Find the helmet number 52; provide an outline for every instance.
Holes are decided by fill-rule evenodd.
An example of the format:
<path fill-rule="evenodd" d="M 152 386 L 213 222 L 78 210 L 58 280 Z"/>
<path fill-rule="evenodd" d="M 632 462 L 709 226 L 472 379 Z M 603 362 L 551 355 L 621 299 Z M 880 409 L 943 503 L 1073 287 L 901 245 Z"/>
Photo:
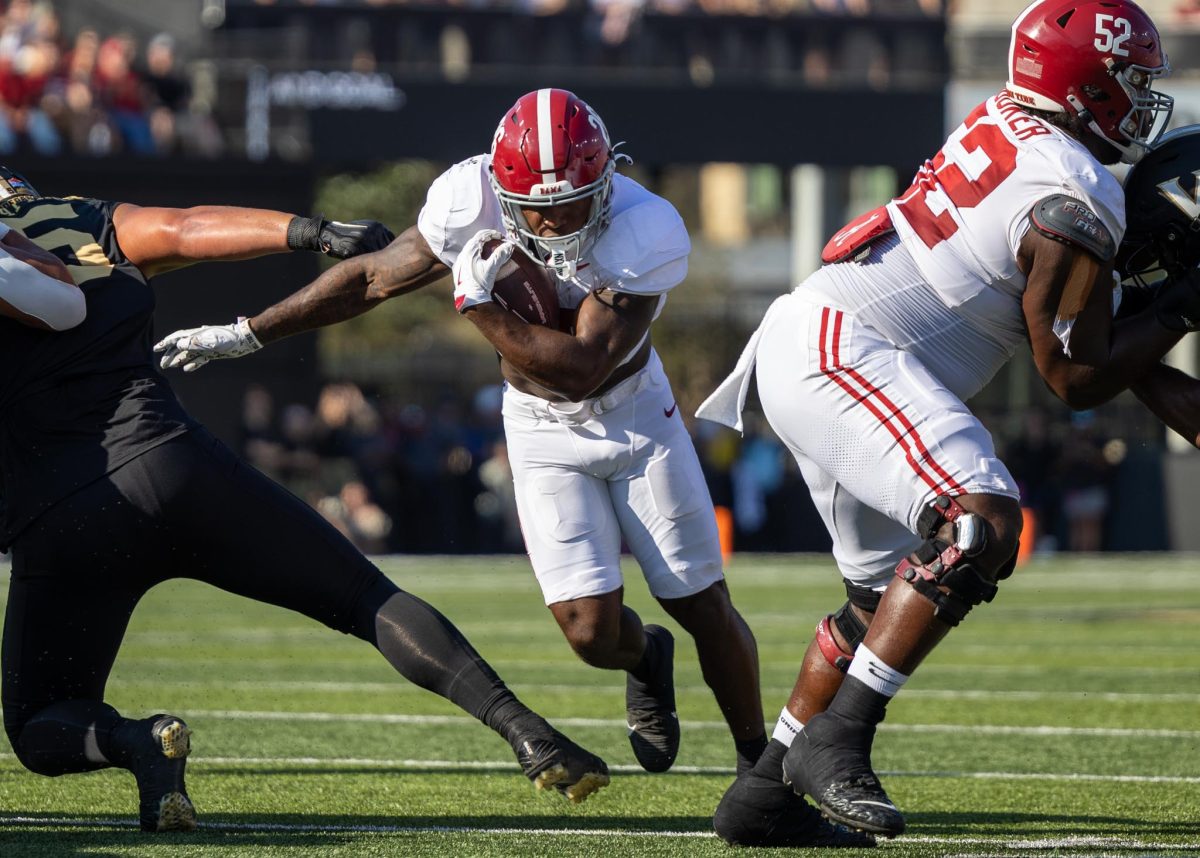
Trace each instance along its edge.
<path fill-rule="evenodd" d="M 1095 29 L 1096 37 L 1094 41 L 1095 48 L 1100 52 L 1123 57 L 1129 57 L 1129 51 L 1124 45 L 1132 36 L 1132 25 L 1127 19 L 1105 14 L 1096 14 L 1095 21 Z"/>

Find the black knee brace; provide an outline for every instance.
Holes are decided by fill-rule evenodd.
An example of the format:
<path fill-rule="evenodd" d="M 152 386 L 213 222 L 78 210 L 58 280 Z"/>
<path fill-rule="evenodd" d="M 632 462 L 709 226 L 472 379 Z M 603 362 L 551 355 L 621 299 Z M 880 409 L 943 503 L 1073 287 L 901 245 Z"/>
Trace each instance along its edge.
<path fill-rule="evenodd" d="M 986 547 L 986 535 L 982 517 L 965 511 L 951 496 L 939 495 L 918 517 L 918 535 L 925 539 L 912 555 L 897 566 L 896 575 L 911 585 L 935 605 L 935 616 L 952 627 L 957 626 L 971 609 L 982 602 L 991 602 L 997 591 L 995 578 L 1004 576 L 990 575 L 970 560 Z M 954 538 L 950 543 L 935 536 L 944 521 L 954 524 Z"/>
<path fill-rule="evenodd" d="M 854 606 L 873 614 L 877 608 L 882 594 L 845 580 L 848 600 L 838 611 L 824 618 L 818 625 L 816 631 L 816 640 L 823 655 L 831 665 L 844 673 L 848 670 L 854 652 L 865 637 L 868 628 L 851 608 Z M 850 647 L 849 654 L 842 649 L 832 634 L 831 624 L 835 626 Z"/>

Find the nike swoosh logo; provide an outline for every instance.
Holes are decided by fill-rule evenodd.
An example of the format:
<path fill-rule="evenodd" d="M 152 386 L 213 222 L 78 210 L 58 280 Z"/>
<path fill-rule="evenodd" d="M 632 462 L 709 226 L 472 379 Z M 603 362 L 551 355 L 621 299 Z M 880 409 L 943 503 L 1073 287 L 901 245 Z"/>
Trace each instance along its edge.
<path fill-rule="evenodd" d="M 677 408 L 677 401 L 668 409 L 664 409 L 663 412 L 665 417 L 670 418 L 673 416 Z"/>

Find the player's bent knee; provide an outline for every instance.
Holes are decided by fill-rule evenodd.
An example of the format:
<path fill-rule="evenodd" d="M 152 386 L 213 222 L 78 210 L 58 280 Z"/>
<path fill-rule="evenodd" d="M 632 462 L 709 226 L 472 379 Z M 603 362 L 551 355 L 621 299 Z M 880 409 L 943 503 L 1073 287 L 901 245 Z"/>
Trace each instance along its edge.
<path fill-rule="evenodd" d="M 987 544 L 984 552 L 990 565 L 998 567 L 1017 551 L 1024 521 L 1019 502 L 1014 497 L 994 496 L 978 496 L 982 502 L 973 510 L 985 520 L 987 525 Z"/>
<path fill-rule="evenodd" d="M 1014 566 L 1020 531 L 1020 509 L 1012 499 L 997 497 L 982 503 L 980 512 L 969 511 L 953 497 L 940 494 L 918 518 L 918 535 L 925 540 L 912 555 L 897 566 L 896 575 L 933 603 L 936 616 L 951 627 L 958 625 L 977 604 L 992 601 L 998 591 L 997 582 L 1009 576 Z M 942 525 L 951 524 L 949 539 Z"/>
<path fill-rule="evenodd" d="M 20 730 L 9 729 L 8 734 L 15 756 L 24 768 L 33 773 L 49 777 L 56 777 L 77 770 L 62 765 L 62 753 L 47 753 L 47 746 L 53 749 L 55 736 L 49 734 L 31 719 Z"/>
<path fill-rule="evenodd" d="M 619 630 L 610 630 L 600 624 L 576 623 L 563 631 L 569 644 L 578 657 L 591 666 L 607 667 L 618 650 L 619 644 Z"/>
<path fill-rule="evenodd" d="M 718 631 L 726 625 L 732 617 L 734 608 L 728 594 L 728 590 L 723 581 L 717 581 L 700 592 L 684 597 L 672 599 L 659 599 L 660 603 L 670 616 L 692 635 L 703 634 L 709 631 Z"/>

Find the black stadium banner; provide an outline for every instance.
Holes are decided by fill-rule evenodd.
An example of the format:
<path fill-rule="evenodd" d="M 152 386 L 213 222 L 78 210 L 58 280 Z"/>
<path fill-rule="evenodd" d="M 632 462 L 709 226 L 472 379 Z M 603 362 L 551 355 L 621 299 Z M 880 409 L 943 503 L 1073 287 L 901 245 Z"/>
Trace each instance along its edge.
<path fill-rule="evenodd" d="M 908 173 L 939 147 L 943 139 L 944 99 L 943 89 L 881 93 L 873 90 L 777 89 L 758 87 L 669 88 L 591 83 L 580 87 L 567 78 L 552 83 L 573 90 L 601 114 L 614 140 L 629 140 L 627 150 L 644 164 L 659 165 L 717 162 L 768 163 L 784 166 L 809 163 L 832 167 L 887 164 Z M 457 84 L 397 81 L 391 109 L 317 107 L 306 112 L 314 159 L 324 164 L 358 164 L 412 157 L 451 162 L 487 150 L 500 115 L 523 93 L 551 82 L 530 80 L 513 82 Z"/>

